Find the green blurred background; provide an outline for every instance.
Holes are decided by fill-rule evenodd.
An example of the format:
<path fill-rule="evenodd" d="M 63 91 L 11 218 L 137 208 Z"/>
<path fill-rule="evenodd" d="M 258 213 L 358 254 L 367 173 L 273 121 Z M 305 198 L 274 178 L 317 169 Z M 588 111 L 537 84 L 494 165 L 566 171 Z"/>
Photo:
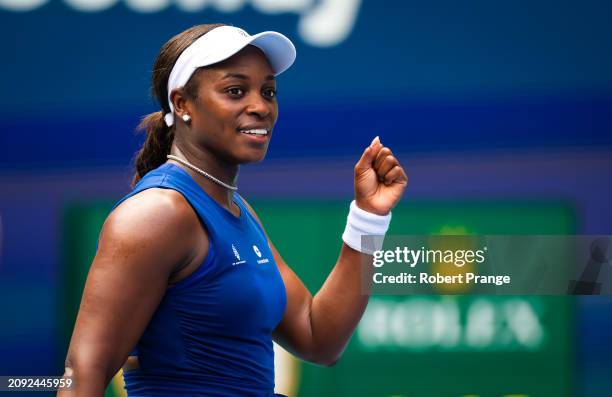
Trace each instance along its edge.
<path fill-rule="evenodd" d="M 240 193 L 254 205 L 284 257 L 315 293 L 335 261 L 353 187 L 353 163 L 376 134 L 393 150 L 411 178 L 405 197 L 395 210 L 392 234 L 612 234 L 612 2 L 598 0 L 493 2 L 489 1 L 331 0 L 0 0 L 0 36 L 4 40 L 0 66 L 0 363 L 0 375 L 57 375 L 63 371 L 67 341 L 101 223 L 113 204 L 130 190 L 131 160 L 144 137 L 133 132 L 143 115 L 160 109 L 148 96 L 150 71 L 161 45 L 176 33 L 198 23 L 226 22 L 250 31 L 278 30 L 291 38 L 299 54 L 293 67 L 278 78 L 280 116 L 264 163 L 242 167 L 239 180 Z M 610 395 L 612 380 L 612 298 L 608 297 L 372 297 L 372 301 L 342 360 L 332 369 L 288 361 L 281 365 L 299 396 L 573 396 L 598 397 Z"/>
<path fill-rule="evenodd" d="M 572 297 L 552 296 L 373 296 L 362 320 L 342 359 L 331 369 L 301 362 L 277 360 L 277 384 L 286 388 L 277 391 L 302 397 L 331 396 L 381 397 L 407 396 L 573 396 L 575 355 L 572 343 L 574 336 L 574 306 Z M 575 214 L 571 207 L 563 203 L 526 202 L 478 203 L 409 202 L 394 209 L 391 234 L 571 234 L 575 229 Z M 294 269 L 313 293 L 321 286 L 337 257 L 346 214 L 346 203 L 320 200 L 299 201 L 257 200 L 253 204 L 274 243 L 283 257 Z M 75 203 L 65 210 L 65 251 L 67 267 L 64 274 L 65 306 L 70 308 L 64 321 L 63 344 L 67 347 L 87 272 L 95 251 L 99 230 L 113 203 Z M 106 395 L 121 395 L 121 378 L 116 378 Z"/>

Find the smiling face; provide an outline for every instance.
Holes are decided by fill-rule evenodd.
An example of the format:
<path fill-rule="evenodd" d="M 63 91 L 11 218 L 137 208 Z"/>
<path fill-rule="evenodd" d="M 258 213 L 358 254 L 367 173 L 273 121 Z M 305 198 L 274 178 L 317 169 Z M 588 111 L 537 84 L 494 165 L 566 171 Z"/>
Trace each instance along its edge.
<path fill-rule="evenodd" d="M 276 82 L 271 68 L 264 54 L 258 48 L 249 45 L 227 60 L 196 72 L 192 78 L 196 84 L 195 98 L 186 100 L 182 107 L 192 118 L 186 138 L 198 147 L 214 154 L 218 159 L 230 164 L 239 164 L 259 161 L 264 158 L 278 114 L 278 106 L 276 98 Z"/>

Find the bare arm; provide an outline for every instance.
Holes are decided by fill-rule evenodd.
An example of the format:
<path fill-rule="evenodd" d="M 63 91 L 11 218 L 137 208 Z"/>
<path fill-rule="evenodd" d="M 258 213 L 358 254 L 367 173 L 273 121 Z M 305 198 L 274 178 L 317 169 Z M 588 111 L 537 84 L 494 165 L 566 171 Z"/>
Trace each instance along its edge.
<path fill-rule="evenodd" d="M 66 360 L 66 372 L 73 375 L 74 389 L 70 392 L 65 392 L 66 396 L 102 396 L 109 381 L 122 365 L 141 335 L 166 291 L 169 279 L 177 267 L 188 262 L 196 255 L 194 237 L 202 229 L 192 209 L 183 197 L 175 191 L 160 189 L 149 189 L 125 201 L 107 219 L 101 232 L 98 250 L 88 276 Z"/>
<path fill-rule="evenodd" d="M 282 259 L 274 247 L 273 252 L 287 290 L 288 304 L 283 319 L 275 331 L 275 340 L 289 351 L 305 360 L 323 365 L 332 365 L 338 360 L 365 310 L 369 296 L 361 291 L 361 273 L 359 269 L 362 254 L 343 244 L 337 263 L 318 292 L 313 297 L 298 277 Z"/>
<path fill-rule="evenodd" d="M 284 261 L 270 240 L 268 240 L 287 291 L 287 306 L 283 319 L 275 331 L 274 337 L 277 342 L 296 355 L 306 360 L 324 365 L 333 365 L 340 357 L 363 313 L 370 297 L 362 290 L 360 265 L 371 263 L 372 257 L 361 253 L 343 244 L 336 264 L 319 291 L 313 297 L 298 277 Z M 381 215 L 387 214 L 399 201 L 407 184 L 407 176 L 389 149 L 382 146 L 379 142 L 374 142 L 364 153 L 355 168 L 355 185 L 356 203 L 361 209 Z M 368 272 L 372 266 L 367 266 Z"/>

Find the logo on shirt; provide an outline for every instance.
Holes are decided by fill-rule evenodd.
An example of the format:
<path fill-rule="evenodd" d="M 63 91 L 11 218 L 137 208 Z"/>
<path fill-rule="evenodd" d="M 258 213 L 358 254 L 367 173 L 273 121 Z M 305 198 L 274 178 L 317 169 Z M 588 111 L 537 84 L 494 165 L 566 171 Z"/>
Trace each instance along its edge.
<path fill-rule="evenodd" d="M 260 258 L 262 257 L 262 254 L 258 247 L 255 245 L 253 245 L 253 249 L 256 255 Z M 259 264 L 264 264 L 269 262 L 269 260 L 268 258 L 264 258 L 262 259 L 258 259 L 257 262 Z"/>
<path fill-rule="evenodd" d="M 247 262 L 240 254 L 235 244 L 231 244 L 231 248 L 234 256 L 236 260 L 232 262 L 232 266 L 234 266 L 244 264 Z M 263 255 L 261 251 L 256 245 L 252 245 L 253 250 L 257 257 L 262 259 L 257 259 L 257 264 L 262 264 L 269 263 L 269 259 L 267 258 L 262 258 L 262 254 Z"/>
<path fill-rule="evenodd" d="M 240 255 L 234 244 L 231 245 L 233 253 L 237 260 L 238 261 L 233 262 L 232 265 L 235 266 L 237 265 L 246 263 L 246 261 L 241 259 Z"/>

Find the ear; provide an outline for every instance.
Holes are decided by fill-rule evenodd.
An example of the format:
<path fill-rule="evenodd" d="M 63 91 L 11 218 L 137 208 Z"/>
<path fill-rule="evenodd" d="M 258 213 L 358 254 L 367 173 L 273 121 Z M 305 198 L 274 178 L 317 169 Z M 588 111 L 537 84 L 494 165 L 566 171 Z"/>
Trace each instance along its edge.
<path fill-rule="evenodd" d="M 174 89 L 171 93 L 170 98 L 175 110 L 175 114 L 178 115 L 178 118 L 182 118 L 186 114 L 192 115 L 191 108 L 191 102 L 186 95 L 183 88 Z"/>

